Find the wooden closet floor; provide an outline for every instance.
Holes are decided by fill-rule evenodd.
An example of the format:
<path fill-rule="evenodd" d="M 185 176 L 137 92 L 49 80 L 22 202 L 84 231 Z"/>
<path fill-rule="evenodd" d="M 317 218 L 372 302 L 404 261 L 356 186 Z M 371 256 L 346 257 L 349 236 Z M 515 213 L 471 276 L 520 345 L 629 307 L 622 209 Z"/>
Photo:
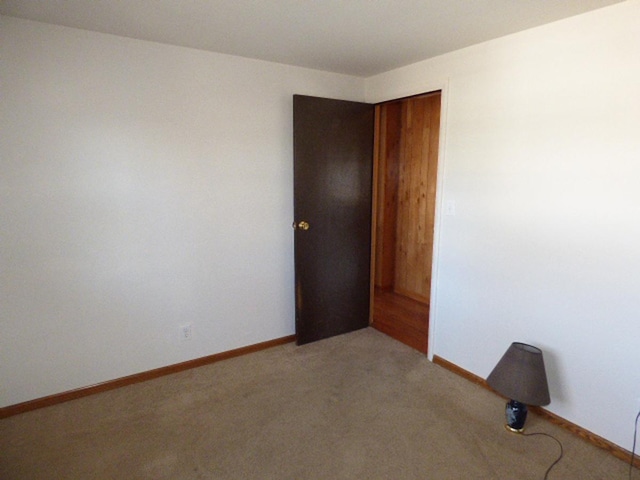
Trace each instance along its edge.
<path fill-rule="evenodd" d="M 376 287 L 374 295 L 374 304 L 373 327 L 397 340 L 422 352 L 427 354 L 428 335 L 429 305 L 401 295 L 389 290 Z"/>

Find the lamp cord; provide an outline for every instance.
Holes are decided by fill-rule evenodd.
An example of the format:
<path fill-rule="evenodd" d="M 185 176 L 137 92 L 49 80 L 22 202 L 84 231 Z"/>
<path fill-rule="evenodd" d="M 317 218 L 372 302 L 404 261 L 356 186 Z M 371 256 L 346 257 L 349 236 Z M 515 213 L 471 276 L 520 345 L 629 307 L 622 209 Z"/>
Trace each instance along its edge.
<path fill-rule="evenodd" d="M 633 440 L 632 449 L 629 468 L 629 480 L 631 480 L 633 471 L 635 452 L 637 435 L 638 425 L 638 421 L 640 418 L 640 411 L 639 411 L 635 419 L 634 435 Z"/>
<path fill-rule="evenodd" d="M 520 435 L 527 436 L 546 436 L 553 439 L 560 447 L 560 453 L 557 459 L 550 465 L 546 471 L 544 476 L 544 480 L 547 480 L 549 474 L 555 465 L 558 464 L 563 457 L 563 445 L 558 439 L 551 435 L 546 433 L 540 432 L 534 432 L 532 433 L 523 433 Z M 634 433 L 632 447 L 631 455 L 629 465 L 629 474 L 628 478 L 631 480 L 633 471 L 635 455 L 636 443 L 637 439 L 638 425 L 640 418 L 640 410 L 635 419 Z"/>
<path fill-rule="evenodd" d="M 534 432 L 532 433 L 523 433 L 520 435 L 527 436 L 544 436 L 548 437 L 552 439 L 557 443 L 560 448 L 560 453 L 556 460 L 550 465 L 546 471 L 544 476 L 544 480 L 547 480 L 550 472 L 556 464 L 558 464 L 563 457 L 564 452 L 563 451 L 563 446 L 561 442 L 555 437 L 547 433 L 539 432 Z"/>

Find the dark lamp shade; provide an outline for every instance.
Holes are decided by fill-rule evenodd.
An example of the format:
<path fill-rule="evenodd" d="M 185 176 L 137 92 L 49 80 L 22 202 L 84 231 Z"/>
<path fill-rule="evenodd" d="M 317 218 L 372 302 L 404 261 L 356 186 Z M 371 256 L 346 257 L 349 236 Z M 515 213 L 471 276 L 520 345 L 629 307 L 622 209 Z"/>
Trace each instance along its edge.
<path fill-rule="evenodd" d="M 513 342 L 496 366 L 487 378 L 488 385 L 499 393 L 508 398 L 529 405 L 538 406 L 549 405 L 550 398 L 542 351 L 535 347 L 523 343 Z"/>

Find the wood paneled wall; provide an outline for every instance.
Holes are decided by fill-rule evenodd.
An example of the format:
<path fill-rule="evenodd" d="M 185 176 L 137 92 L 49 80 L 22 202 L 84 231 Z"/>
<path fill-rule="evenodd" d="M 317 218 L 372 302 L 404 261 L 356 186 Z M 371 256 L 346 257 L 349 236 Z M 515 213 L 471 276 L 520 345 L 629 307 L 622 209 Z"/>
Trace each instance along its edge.
<path fill-rule="evenodd" d="M 401 101 L 379 105 L 378 159 L 376 223 L 375 280 L 375 285 L 387 289 L 393 288 L 395 273 L 396 226 L 398 198 L 398 172 L 399 168 L 402 109 Z"/>
<path fill-rule="evenodd" d="M 378 152 L 378 183 L 377 187 L 375 285 L 429 304 L 434 224 L 441 95 L 436 93 L 380 105 L 380 126 Z"/>

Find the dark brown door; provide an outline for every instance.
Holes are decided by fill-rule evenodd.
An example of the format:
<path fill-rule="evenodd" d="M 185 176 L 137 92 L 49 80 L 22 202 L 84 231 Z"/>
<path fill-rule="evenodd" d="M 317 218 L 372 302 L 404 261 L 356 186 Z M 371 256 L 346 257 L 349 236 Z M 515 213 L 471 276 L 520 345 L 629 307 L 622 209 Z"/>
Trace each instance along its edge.
<path fill-rule="evenodd" d="M 296 95 L 293 100 L 294 108 L 294 199 L 296 310 L 296 337 L 299 345 L 366 327 L 369 323 L 370 285 L 371 216 L 374 115 L 374 107 L 369 104 Z"/>

